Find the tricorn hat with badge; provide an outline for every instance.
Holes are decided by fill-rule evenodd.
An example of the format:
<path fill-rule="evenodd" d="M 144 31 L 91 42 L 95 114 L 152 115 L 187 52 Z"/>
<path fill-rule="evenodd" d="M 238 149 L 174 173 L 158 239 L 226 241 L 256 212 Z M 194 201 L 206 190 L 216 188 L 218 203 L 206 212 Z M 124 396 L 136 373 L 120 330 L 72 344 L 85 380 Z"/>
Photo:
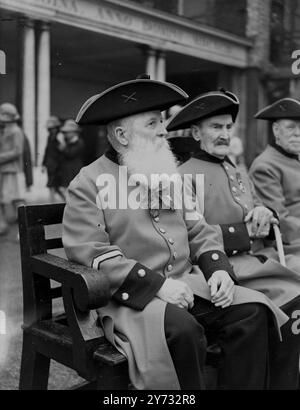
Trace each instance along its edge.
<path fill-rule="evenodd" d="M 201 120 L 214 116 L 226 114 L 231 114 L 234 122 L 235 122 L 239 109 L 239 99 L 232 93 L 221 89 L 220 91 L 210 92 L 201 95 L 197 97 L 189 103 L 178 112 L 168 121 L 167 128 L 168 131 L 172 131 L 187 128 Z"/>
<path fill-rule="evenodd" d="M 149 76 L 143 75 L 136 79 L 121 83 L 114 86 L 99 94 L 93 96 L 86 101 L 81 108 L 77 116 L 76 121 L 79 125 L 92 124 L 105 125 L 115 120 L 123 118 L 140 113 L 157 110 L 163 111 L 176 104 L 184 102 L 189 96 L 180 88 L 173 84 L 165 82 L 151 80 Z"/>
<path fill-rule="evenodd" d="M 261 119 L 266 120 L 275 121 L 279 119 L 300 119 L 300 102 L 295 99 L 289 98 L 283 98 L 268 106 L 256 113 L 255 116 L 256 119 Z"/>

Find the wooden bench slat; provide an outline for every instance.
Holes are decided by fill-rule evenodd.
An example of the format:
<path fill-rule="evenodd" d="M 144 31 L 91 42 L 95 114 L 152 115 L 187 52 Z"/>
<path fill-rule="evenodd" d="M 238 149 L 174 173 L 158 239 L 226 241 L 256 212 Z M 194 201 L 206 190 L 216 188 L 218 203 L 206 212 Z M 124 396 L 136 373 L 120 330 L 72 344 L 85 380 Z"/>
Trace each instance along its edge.
<path fill-rule="evenodd" d="M 32 205 L 26 207 L 26 216 L 27 222 L 29 226 L 37 224 L 48 225 L 61 224 L 62 220 L 63 212 L 65 207 L 65 203 L 62 203 L 53 205 L 54 204 Z"/>
<path fill-rule="evenodd" d="M 68 327 L 58 322 L 51 320 L 45 320 L 37 323 L 29 327 L 24 327 L 24 332 L 30 334 L 59 345 L 63 347 L 68 349 L 72 349 L 72 340 L 70 331 Z M 97 362 L 105 364 L 109 364 L 111 366 L 116 366 L 128 361 L 127 360 L 126 357 L 119 353 L 105 338 L 106 337 L 102 337 L 97 340 L 97 348 L 93 355 L 93 356 Z"/>
<path fill-rule="evenodd" d="M 55 249 L 59 249 L 63 248 L 62 238 L 52 238 L 50 239 L 46 239 L 46 245 L 48 250 Z"/>
<path fill-rule="evenodd" d="M 96 351 L 94 352 L 93 356 L 96 361 L 107 364 L 111 366 L 119 365 L 123 363 L 127 362 L 127 358 L 123 355 L 113 346 L 107 341 L 106 342 L 106 343 L 98 347 Z"/>
<path fill-rule="evenodd" d="M 52 288 L 50 292 L 51 296 L 51 299 L 56 299 L 62 297 L 62 290 L 61 286 L 57 286 L 59 287 Z"/>
<path fill-rule="evenodd" d="M 32 266 L 33 271 L 37 273 L 50 279 L 56 280 L 57 282 L 71 286 L 74 284 L 74 280 L 76 280 L 76 275 L 79 275 L 94 271 L 93 269 L 69 261 L 52 254 L 38 254 L 30 257 L 30 261 Z"/>

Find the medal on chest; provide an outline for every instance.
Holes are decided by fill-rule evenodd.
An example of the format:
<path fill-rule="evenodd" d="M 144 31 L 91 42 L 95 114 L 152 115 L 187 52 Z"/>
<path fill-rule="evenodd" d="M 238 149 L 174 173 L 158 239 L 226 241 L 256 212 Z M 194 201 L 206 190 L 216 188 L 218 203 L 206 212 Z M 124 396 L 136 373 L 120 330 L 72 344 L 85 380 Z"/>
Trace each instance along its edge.
<path fill-rule="evenodd" d="M 242 193 L 246 193 L 246 188 L 242 180 L 241 175 L 238 171 L 236 174 L 236 176 L 239 188 Z"/>

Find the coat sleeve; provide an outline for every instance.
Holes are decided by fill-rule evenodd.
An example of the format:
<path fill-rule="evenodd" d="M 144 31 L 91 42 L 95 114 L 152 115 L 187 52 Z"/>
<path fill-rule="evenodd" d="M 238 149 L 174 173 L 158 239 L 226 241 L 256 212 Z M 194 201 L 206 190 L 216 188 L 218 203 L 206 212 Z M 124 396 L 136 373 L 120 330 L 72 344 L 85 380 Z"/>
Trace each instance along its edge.
<path fill-rule="evenodd" d="M 200 207 L 196 208 L 196 201 L 195 193 L 188 188 L 185 192 L 185 195 L 190 195 L 191 201 L 184 201 L 185 204 L 189 203 L 188 209 L 185 205 L 183 212 L 188 234 L 191 258 L 193 263 L 199 266 L 207 281 L 211 277 L 213 273 L 219 270 L 224 270 L 231 276 L 235 283 L 238 283 L 232 267 L 225 253 L 222 238 L 217 228 L 207 223 L 201 211 Z"/>
<path fill-rule="evenodd" d="M 251 242 L 245 222 L 239 222 L 237 223 L 226 224 L 214 225 L 214 226 L 221 231 L 222 237 L 223 239 L 224 249 L 227 255 L 230 256 L 237 252 L 248 252 L 251 248 Z"/>
<path fill-rule="evenodd" d="M 99 208 L 96 202 L 97 190 L 91 179 L 85 176 L 82 170 L 69 186 L 63 220 L 63 242 L 67 257 L 71 260 L 76 262 L 102 271 L 108 278 L 111 288 L 112 298 L 119 303 L 137 310 L 142 310 L 154 297 L 166 279 L 158 273 L 153 271 L 142 265 L 138 261 L 127 258 L 119 247 L 110 243 L 109 233 L 107 231 L 104 214 L 103 210 Z"/>
<path fill-rule="evenodd" d="M 228 256 L 231 256 L 236 253 L 244 252 L 248 252 L 251 248 L 251 242 L 246 225 L 243 221 L 239 221 L 235 223 L 215 225 L 221 229 L 225 251 Z M 243 177 L 247 182 L 249 186 L 252 203 L 254 208 L 260 206 L 265 206 L 262 201 L 257 194 L 254 184 L 246 173 L 243 173 Z M 269 240 L 274 240 L 273 229 L 270 229 L 270 233 L 266 239 Z M 276 212 L 271 209 L 275 217 L 277 217 Z"/>
<path fill-rule="evenodd" d="M 280 173 L 266 164 L 261 165 L 257 164 L 250 169 L 250 176 L 255 186 L 258 195 L 267 207 L 275 211 L 279 216 L 281 230 L 283 238 L 283 242 L 290 243 L 299 238 L 300 226 L 300 219 L 291 215 L 285 204 L 285 198 L 282 186 Z"/>

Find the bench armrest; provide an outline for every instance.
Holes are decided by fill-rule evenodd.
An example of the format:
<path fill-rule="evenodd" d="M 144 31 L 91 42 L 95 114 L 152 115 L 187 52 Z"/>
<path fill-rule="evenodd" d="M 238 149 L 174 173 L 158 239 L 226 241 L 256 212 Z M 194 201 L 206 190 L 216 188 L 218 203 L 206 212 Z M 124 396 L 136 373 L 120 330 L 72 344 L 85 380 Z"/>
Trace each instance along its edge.
<path fill-rule="evenodd" d="M 67 260 L 51 254 L 41 254 L 29 257 L 33 272 L 58 282 L 62 285 L 72 288 L 74 300 L 77 308 L 81 311 L 85 311 L 98 308 L 107 304 L 110 299 L 110 288 L 108 280 L 101 271 L 96 270 Z"/>

